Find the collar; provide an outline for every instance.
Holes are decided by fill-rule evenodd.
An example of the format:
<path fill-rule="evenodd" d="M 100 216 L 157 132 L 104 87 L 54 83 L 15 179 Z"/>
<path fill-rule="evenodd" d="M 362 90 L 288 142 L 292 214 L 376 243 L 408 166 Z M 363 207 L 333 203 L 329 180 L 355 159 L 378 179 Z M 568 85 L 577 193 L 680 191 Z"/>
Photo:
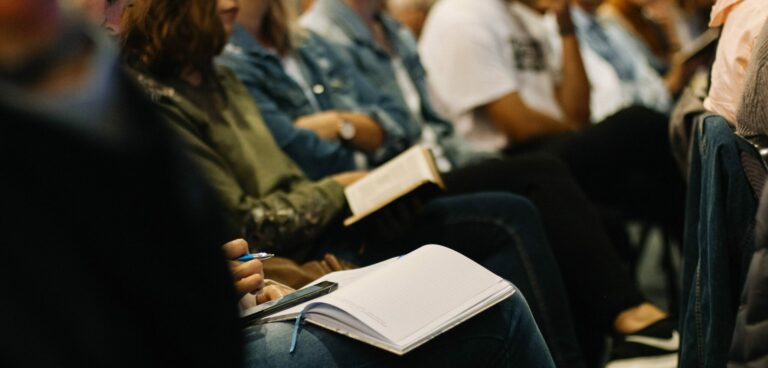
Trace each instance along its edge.
<path fill-rule="evenodd" d="M 588 29 L 594 24 L 598 22 L 597 17 L 589 13 L 584 10 L 579 6 L 575 4 L 571 6 L 571 10 L 572 18 L 577 28 Z"/>
<path fill-rule="evenodd" d="M 326 15 L 343 30 L 346 35 L 355 41 L 367 44 L 376 45 L 372 34 L 368 28 L 360 18 L 361 17 L 348 6 L 340 0 L 317 0 L 315 6 L 325 15 Z"/>
<path fill-rule="evenodd" d="M 728 16 L 735 6 L 736 6 L 744 0 L 717 0 L 711 11 L 710 18 L 709 27 L 719 27 L 723 25 L 726 21 Z"/>

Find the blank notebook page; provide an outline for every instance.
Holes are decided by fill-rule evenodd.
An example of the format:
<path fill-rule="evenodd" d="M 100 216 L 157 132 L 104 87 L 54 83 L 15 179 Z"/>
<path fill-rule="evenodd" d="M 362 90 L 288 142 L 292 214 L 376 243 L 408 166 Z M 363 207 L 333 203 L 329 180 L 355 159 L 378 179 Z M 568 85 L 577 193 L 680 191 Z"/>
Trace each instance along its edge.
<path fill-rule="evenodd" d="M 378 269 L 359 280 L 325 297 L 327 301 L 340 307 L 397 344 L 403 344 L 418 338 L 415 334 L 429 325 L 455 317 L 457 311 L 463 311 L 497 293 L 504 280 L 452 250 L 429 244 L 407 255 L 383 268 Z"/>

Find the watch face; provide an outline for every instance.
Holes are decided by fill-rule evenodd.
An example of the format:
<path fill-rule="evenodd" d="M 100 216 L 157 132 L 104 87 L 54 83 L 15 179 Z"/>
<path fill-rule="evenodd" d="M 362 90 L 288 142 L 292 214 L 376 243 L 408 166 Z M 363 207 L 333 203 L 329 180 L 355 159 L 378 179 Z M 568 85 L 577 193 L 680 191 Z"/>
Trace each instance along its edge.
<path fill-rule="evenodd" d="M 350 140 L 354 138 L 356 133 L 356 130 L 355 125 L 348 121 L 343 121 L 340 128 L 339 133 L 340 137 L 344 140 Z"/>

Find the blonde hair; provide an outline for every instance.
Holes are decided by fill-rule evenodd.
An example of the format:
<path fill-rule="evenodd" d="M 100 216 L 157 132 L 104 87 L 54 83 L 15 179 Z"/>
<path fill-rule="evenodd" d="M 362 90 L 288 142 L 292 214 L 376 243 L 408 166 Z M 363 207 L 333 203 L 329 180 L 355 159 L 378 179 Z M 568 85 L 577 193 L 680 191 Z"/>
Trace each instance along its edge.
<path fill-rule="evenodd" d="M 391 11 L 406 10 L 412 10 L 427 11 L 435 4 L 437 0 L 387 0 L 386 3 L 387 9 Z"/>

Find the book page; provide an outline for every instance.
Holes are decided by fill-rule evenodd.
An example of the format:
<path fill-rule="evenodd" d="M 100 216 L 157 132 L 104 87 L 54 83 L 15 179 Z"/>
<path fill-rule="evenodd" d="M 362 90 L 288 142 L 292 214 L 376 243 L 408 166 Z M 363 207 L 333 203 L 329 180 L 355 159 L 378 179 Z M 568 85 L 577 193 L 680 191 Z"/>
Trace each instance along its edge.
<path fill-rule="evenodd" d="M 326 281 L 336 282 L 339 290 L 346 287 L 368 274 L 397 260 L 397 257 L 368 266 L 356 269 L 332 272 L 327 274 L 308 284 L 304 288 Z M 272 315 L 264 319 L 264 321 L 273 321 L 289 319 L 299 314 L 308 304 L 322 302 L 329 295 L 334 294 L 332 293 L 303 303 Z"/>
<path fill-rule="evenodd" d="M 418 339 L 412 335 L 439 320 L 447 321 L 469 307 L 476 305 L 497 292 L 495 288 L 503 288 L 509 285 L 499 277 L 459 253 L 444 247 L 433 245 L 427 245 L 398 259 L 385 267 L 378 269 L 346 287 L 326 296 L 326 302 L 340 308 L 390 340 L 398 344 L 405 344 L 409 340 Z"/>
<path fill-rule="evenodd" d="M 414 146 L 370 173 L 344 190 L 350 208 L 355 216 L 377 209 L 414 189 L 422 183 L 436 180 L 427 160 L 429 156 L 424 155 L 425 148 L 418 146 Z"/>

